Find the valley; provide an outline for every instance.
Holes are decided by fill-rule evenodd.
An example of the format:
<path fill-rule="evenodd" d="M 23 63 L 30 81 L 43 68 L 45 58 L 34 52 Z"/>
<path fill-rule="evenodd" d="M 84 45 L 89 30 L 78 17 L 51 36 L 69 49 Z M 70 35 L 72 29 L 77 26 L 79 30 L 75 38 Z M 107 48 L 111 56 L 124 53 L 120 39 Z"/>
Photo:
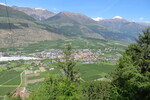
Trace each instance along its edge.
<path fill-rule="evenodd" d="M 71 44 L 73 47 L 74 56 L 76 63 L 77 61 L 76 69 L 80 71 L 82 79 L 85 81 L 103 79 L 110 80 L 106 78 L 109 74 L 115 70 L 115 65 L 125 48 L 127 48 L 128 44 L 123 42 L 98 39 L 85 38 L 77 37 L 79 38 L 74 38 L 66 40 L 56 40 L 43 41 L 33 44 L 31 44 L 27 46 L 12 48 L 1 48 L 0 59 L 0 71 L 2 78 L 4 74 L 9 74 L 12 72 L 16 71 L 18 76 L 17 78 L 18 78 L 22 79 L 19 76 L 21 72 L 23 73 L 22 80 L 23 84 L 19 87 L 27 89 L 24 91 L 26 91 L 24 95 L 29 92 L 34 90 L 44 79 L 46 77 L 49 75 L 55 76 L 59 76 L 63 75 L 62 69 L 58 67 L 57 60 L 58 59 L 62 59 L 63 55 L 63 50 L 66 44 Z M 2 97 L 9 93 L 15 93 L 13 90 L 17 88 L 20 84 L 13 85 L 8 83 L 8 87 L 7 85 L 1 85 L 0 88 L 2 88 L 6 90 L 6 92 L 0 95 Z M 13 79 L 11 75 L 8 79 Z M 7 79 L 4 83 L 8 81 Z M 5 61 L 8 60 L 10 61 Z"/>
<path fill-rule="evenodd" d="M 18 98 L 24 99 L 29 98 L 32 93 L 36 93 L 37 90 L 42 86 L 43 82 L 47 82 L 48 77 L 56 78 L 50 81 L 55 81 L 60 82 L 56 80 L 60 78 L 64 78 L 68 73 L 64 72 L 67 70 L 71 70 L 72 76 L 77 77 L 81 83 L 82 88 L 88 85 L 83 83 L 91 84 L 97 82 L 103 82 L 100 84 L 106 83 L 110 85 L 114 78 L 117 66 L 127 66 L 118 63 L 122 61 L 124 63 L 123 57 L 127 55 L 128 49 L 135 48 L 130 46 L 131 43 L 135 43 L 137 38 L 142 31 L 149 27 L 150 27 L 150 23 L 131 21 L 118 16 L 114 17 L 110 19 L 96 18 L 91 18 L 81 13 L 77 13 L 68 11 L 53 12 L 46 9 L 38 8 L 34 8 L 14 6 L 9 6 L 0 4 L 0 100 L 10 100 Z M 75 86 L 71 82 L 75 80 L 67 81 L 67 85 Z M 67 49 L 69 53 L 65 55 L 66 46 L 71 46 L 71 48 Z M 132 61 L 127 57 L 125 60 L 130 64 Z M 136 54 L 137 53 L 130 51 L 136 55 L 134 58 L 138 57 L 140 53 Z M 131 70 L 135 70 L 134 68 L 128 69 L 127 67 L 128 74 Z M 64 85 L 64 87 L 66 83 L 61 83 L 60 87 Z M 62 68 L 68 66 L 71 68 Z M 72 65 L 75 67 L 71 69 Z M 137 74 L 130 74 L 133 76 Z M 69 50 L 73 50 L 70 53 Z M 121 75 L 119 72 L 117 75 Z M 110 88 L 108 85 L 106 88 Z M 105 100 L 104 98 L 99 100 Z M 66 82 L 64 81 L 59 81 L 62 82 Z M 97 90 L 92 89 L 93 91 Z M 141 50 L 146 48 L 142 48 Z M 77 76 L 73 75 L 77 74 Z"/>

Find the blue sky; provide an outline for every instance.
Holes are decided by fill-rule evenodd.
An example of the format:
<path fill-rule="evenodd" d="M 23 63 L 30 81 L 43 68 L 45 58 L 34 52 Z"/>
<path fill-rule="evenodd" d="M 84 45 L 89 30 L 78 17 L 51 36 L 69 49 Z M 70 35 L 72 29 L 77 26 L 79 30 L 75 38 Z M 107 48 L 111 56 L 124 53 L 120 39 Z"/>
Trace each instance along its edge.
<path fill-rule="evenodd" d="M 57 13 L 62 11 L 66 11 L 77 12 L 82 13 L 92 18 L 95 17 L 102 17 L 108 19 L 108 18 L 112 18 L 115 16 L 120 16 L 126 19 L 134 21 L 143 22 L 150 22 L 150 0 L 7 0 L 7 4 L 10 5 L 22 6 L 34 8 L 43 8 Z M 0 0 L 1 3 L 4 3 L 5 0 Z"/>

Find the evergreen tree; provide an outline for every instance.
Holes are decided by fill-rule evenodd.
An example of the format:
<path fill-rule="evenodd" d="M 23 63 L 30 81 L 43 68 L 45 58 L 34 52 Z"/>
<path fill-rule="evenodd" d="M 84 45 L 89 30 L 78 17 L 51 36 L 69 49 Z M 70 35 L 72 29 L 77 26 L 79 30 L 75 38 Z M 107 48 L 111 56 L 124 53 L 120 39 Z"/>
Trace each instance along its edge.
<path fill-rule="evenodd" d="M 66 45 L 66 47 L 63 52 L 63 57 L 64 55 L 63 59 L 60 59 L 58 63 L 59 65 L 58 66 L 63 70 L 65 75 L 69 78 L 72 80 L 70 81 L 79 81 L 80 75 L 79 77 L 79 72 L 76 70 L 75 69 L 76 63 L 74 59 L 73 52 L 71 45 Z"/>
<path fill-rule="evenodd" d="M 82 88 L 83 86 L 83 90 L 81 91 L 83 91 L 82 96 L 83 94 L 83 100 L 109 100 L 110 96 L 111 90 L 110 91 L 111 87 L 110 82 L 106 81 L 92 81 L 90 82 L 84 82 Z"/>
<path fill-rule="evenodd" d="M 125 53 L 129 56 L 131 56 L 132 59 L 134 63 L 134 65 L 139 65 L 137 66 L 141 67 L 141 73 L 150 72 L 150 28 L 149 28 L 146 30 L 142 32 L 144 33 L 139 35 L 139 39 L 135 40 L 138 42 L 135 44 L 130 45 L 128 49 L 127 49 Z"/>
<path fill-rule="evenodd" d="M 150 100 L 150 28 L 144 31 L 143 30 L 143 34 L 139 35 L 139 39 L 135 40 L 138 42 L 130 45 L 126 50 L 122 57 L 119 61 L 118 66 L 114 75 L 114 78 L 113 83 L 114 87 L 112 88 L 113 92 L 111 99 L 116 100 Z"/>
<path fill-rule="evenodd" d="M 50 77 L 47 78 L 40 86 L 38 90 L 32 93 L 29 99 L 30 100 L 82 100 L 81 97 L 80 89 L 78 85 L 73 82 L 68 78 L 64 77 L 55 78 L 50 76 Z"/>

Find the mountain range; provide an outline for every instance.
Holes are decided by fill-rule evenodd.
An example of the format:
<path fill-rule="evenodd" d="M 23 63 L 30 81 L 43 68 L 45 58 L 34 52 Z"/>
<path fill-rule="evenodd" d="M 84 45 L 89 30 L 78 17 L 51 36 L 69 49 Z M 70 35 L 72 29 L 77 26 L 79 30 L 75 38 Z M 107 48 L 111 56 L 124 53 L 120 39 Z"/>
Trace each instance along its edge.
<path fill-rule="evenodd" d="M 22 7 L 12 6 L 0 5 L 0 46 L 3 47 L 8 47 L 13 44 L 14 46 L 18 46 L 25 45 L 38 42 L 38 41 L 49 40 L 65 39 L 74 37 L 78 37 L 87 38 L 87 37 L 101 39 L 124 41 L 132 42 L 138 35 L 142 30 L 150 26 L 150 24 L 148 23 L 141 23 L 129 21 L 125 19 L 117 17 L 116 18 L 108 19 L 102 19 L 102 18 L 98 20 L 98 18 L 93 19 L 85 15 L 80 13 L 76 13 L 65 11 L 58 13 L 54 13 L 45 9 L 38 8 L 34 8 Z M 8 10 L 8 15 L 7 13 Z"/>

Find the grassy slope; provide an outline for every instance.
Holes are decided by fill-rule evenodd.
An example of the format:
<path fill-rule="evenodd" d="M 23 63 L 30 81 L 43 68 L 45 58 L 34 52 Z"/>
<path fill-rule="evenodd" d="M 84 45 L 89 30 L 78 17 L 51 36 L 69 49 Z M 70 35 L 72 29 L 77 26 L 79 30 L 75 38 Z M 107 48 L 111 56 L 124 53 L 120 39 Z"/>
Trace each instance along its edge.
<path fill-rule="evenodd" d="M 15 18 L 28 20 L 33 21 L 34 21 L 36 20 L 32 17 L 20 11 L 12 9 L 13 8 L 7 7 L 8 12 L 9 16 L 10 17 Z M 0 12 L 0 17 L 7 17 L 6 6 L 4 6 L 0 5 L 0 10 L 1 14 Z"/>
<path fill-rule="evenodd" d="M 73 48 L 78 49 L 100 49 L 104 50 L 106 48 L 117 48 L 117 51 L 120 52 L 124 51 L 124 50 L 127 46 L 129 44 L 117 41 L 104 40 L 98 39 L 87 38 L 83 38 L 77 37 L 79 38 L 74 38 L 66 40 L 61 40 L 45 41 L 40 41 L 40 42 L 28 45 L 29 46 L 21 47 L 17 48 L 17 50 L 20 50 L 27 53 L 31 53 L 38 52 L 49 49 L 63 49 L 66 44 L 72 44 Z M 2 50 L 4 51 L 7 49 L 1 49 L 2 52 Z"/>

